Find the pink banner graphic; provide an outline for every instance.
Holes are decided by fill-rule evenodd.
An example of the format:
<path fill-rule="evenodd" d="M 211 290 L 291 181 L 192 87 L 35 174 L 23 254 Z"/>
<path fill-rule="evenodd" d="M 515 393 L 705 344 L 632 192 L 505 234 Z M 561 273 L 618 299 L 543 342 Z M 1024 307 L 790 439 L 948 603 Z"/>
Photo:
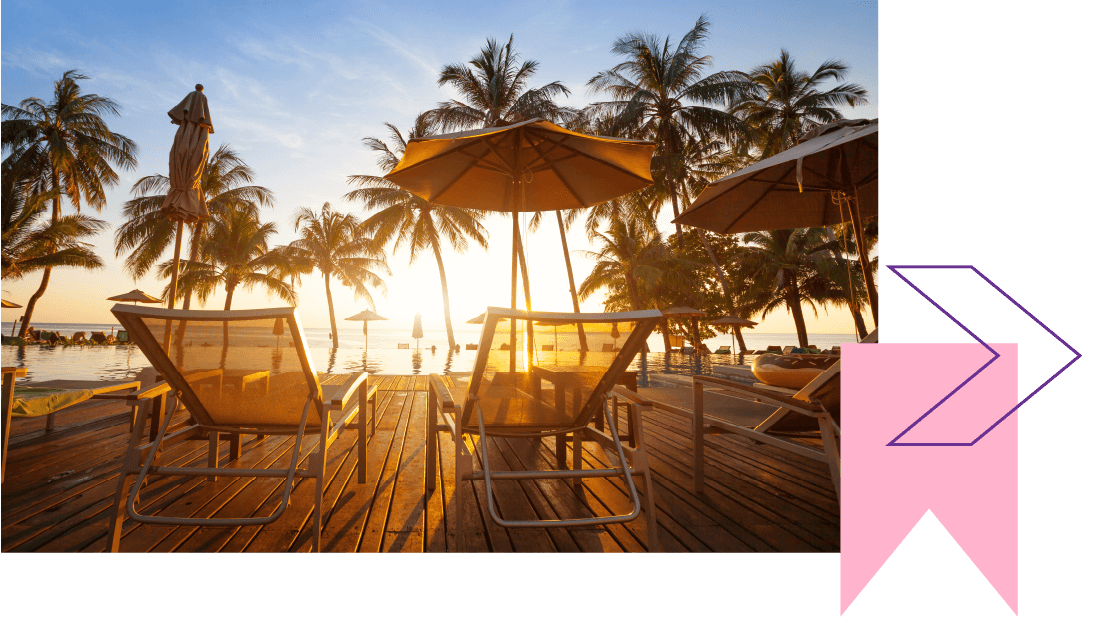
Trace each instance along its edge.
<path fill-rule="evenodd" d="M 842 380 L 843 424 L 841 526 L 841 613 L 845 611 L 923 515 L 930 509 L 1013 611 L 1017 612 L 1018 486 L 1017 414 L 1004 415 L 1017 404 L 1017 345 L 990 344 L 1000 357 L 991 362 L 991 352 L 982 344 L 861 344 L 844 346 L 845 362 Z M 970 443 L 997 422 L 996 428 Z M 956 388 L 974 374 L 966 385 Z"/>

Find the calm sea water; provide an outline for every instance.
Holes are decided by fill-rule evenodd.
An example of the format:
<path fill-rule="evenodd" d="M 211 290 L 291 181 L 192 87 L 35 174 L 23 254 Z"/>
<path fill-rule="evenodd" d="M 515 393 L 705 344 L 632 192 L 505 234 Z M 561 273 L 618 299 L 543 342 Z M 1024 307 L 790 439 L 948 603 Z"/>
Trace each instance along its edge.
<path fill-rule="evenodd" d="M 459 353 L 448 353 L 446 332 L 426 330 L 418 351 L 408 331 L 390 330 L 372 330 L 366 343 L 362 334 L 353 330 L 340 331 L 340 348 L 332 349 L 328 328 L 306 328 L 306 335 L 315 369 L 329 373 L 365 370 L 372 373 L 402 375 L 472 371 L 476 350 L 465 350 L 466 343 L 477 344 L 479 330 L 473 325 L 456 330 L 456 339 L 463 348 Z M 114 380 L 128 377 L 149 364 L 138 348 L 123 346 L 28 346 L 24 347 L 4 346 L 0 353 L 4 366 L 27 367 L 29 380 L 81 379 L 86 380 Z M 712 364 L 748 364 L 753 360 L 734 355 L 689 356 L 663 353 L 663 339 L 656 333 L 649 340 L 650 352 L 643 365 L 642 356 L 636 358 L 630 369 L 645 372 L 659 372 L 683 374 L 710 374 Z M 763 349 L 770 345 L 797 345 L 795 334 L 744 332 L 748 349 Z M 112 325 L 86 324 L 44 324 L 34 324 L 37 329 L 56 331 L 68 337 L 75 332 L 112 331 Z M 857 341 L 854 334 L 810 334 L 810 342 L 822 348 Z M 725 335 L 704 341 L 712 349 L 733 344 L 733 336 Z M 4 335 L 11 335 L 12 323 L 5 322 L 0 325 Z M 411 349 L 397 349 L 398 343 L 408 343 Z"/>

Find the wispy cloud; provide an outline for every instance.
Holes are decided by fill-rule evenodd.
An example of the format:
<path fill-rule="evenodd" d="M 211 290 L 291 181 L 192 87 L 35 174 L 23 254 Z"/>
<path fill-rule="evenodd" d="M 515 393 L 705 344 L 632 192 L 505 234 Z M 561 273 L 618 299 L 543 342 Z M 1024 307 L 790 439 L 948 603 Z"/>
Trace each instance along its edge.
<path fill-rule="evenodd" d="M 402 40 L 388 32 L 376 26 L 360 20 L 352 20 L 350 22 L 375 39 L 401 55 L 422 69 L 433 79 L 438 76 L 440 66 L 433 56 L 415 50 Z"/>

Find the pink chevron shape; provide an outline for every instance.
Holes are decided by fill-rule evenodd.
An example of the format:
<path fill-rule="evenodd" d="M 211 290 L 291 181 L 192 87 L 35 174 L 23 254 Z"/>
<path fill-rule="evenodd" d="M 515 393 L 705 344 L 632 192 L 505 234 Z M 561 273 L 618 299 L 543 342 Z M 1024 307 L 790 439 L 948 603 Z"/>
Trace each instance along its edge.
<path fill-rule="evenodd" d="M 980 344 L 846 344 L 842 382 L 843 422 L 841 528 L 841 613 L 847 609 L 928 508 L 932 511 L 1015 613 L 1017 609 L 1017 419 L 1015 413 L 975 445 L 967 447 L 886 447 L 887 443 L 990 357 L 990 353 Z M 1000 344 L 991 346 L 1002 356 L 906 436 L 921 440 L 964 440 L 997 420 L 1017 402 L 1017 345 Z"/>

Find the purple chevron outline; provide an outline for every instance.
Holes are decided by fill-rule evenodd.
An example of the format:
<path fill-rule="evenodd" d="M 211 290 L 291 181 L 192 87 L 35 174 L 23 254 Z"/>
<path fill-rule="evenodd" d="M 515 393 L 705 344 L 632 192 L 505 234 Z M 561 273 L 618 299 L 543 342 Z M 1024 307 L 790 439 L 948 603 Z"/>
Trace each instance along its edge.
<path fill-rule="evenodd" d="M 1005 291 L 972 265 L 889 265 L 888 269 L 901 279 L 992 354 L 992 358 L 979 368 L 889 442 L 886 446 L 973 446 L 1005 420 L 1079 359 L 1082 355 L 1034 315 L 1009 295 Z M 983 432 L 970 442 L 919 442 L 899 443 L 900 439 L 983 371 L 997 360 L 1000 356 L 995 350 L 908 279 L 899 272 L 904 269 L 970 269 L 1073 353 L 1074 357 L 1040 385 L 1021 400 Z"/>

